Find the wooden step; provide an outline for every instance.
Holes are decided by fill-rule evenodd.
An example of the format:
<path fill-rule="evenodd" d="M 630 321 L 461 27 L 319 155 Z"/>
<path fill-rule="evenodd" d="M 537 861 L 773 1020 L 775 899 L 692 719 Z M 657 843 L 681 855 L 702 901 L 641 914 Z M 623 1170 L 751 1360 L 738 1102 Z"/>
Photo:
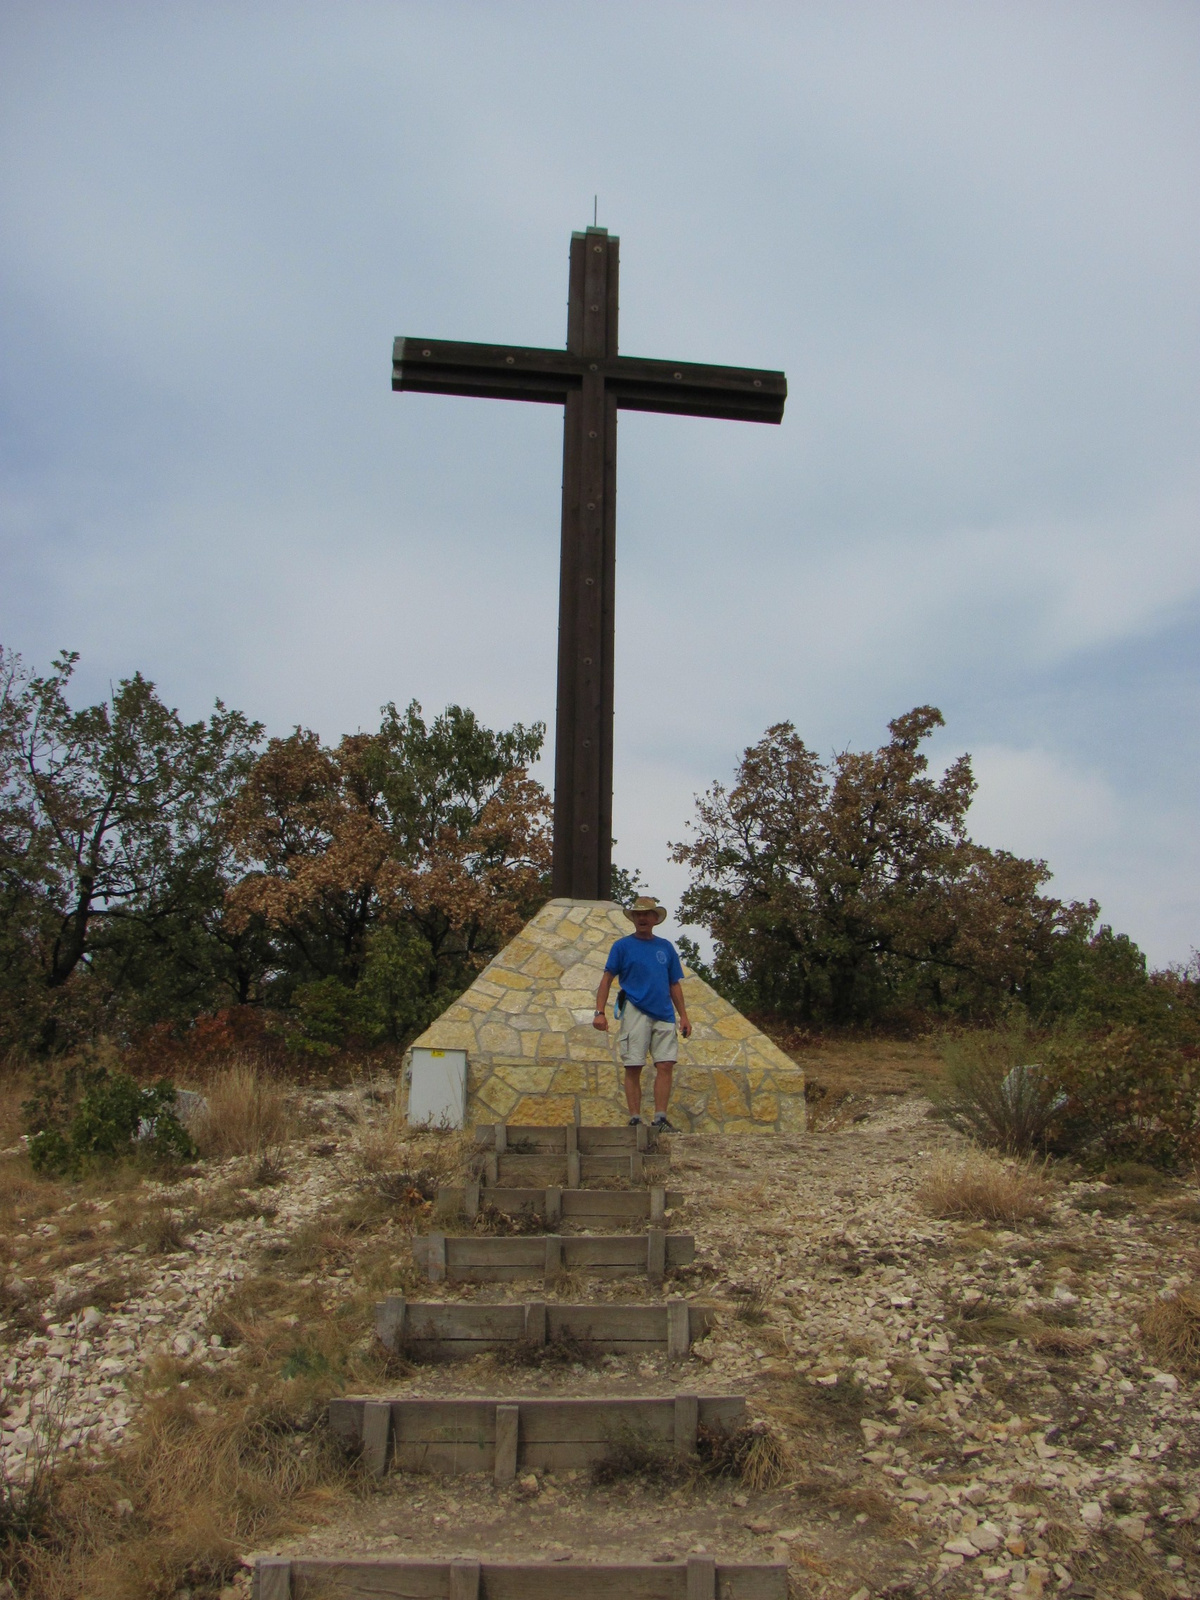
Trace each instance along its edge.
<path fill-rule="evenodd" d="M 603 1220 L 648 1221 L 653 1224 L 662 1224 L 666 1212 L 683 1204 L 683 1194 L 657 1186 L 627 1190 L 549 1187 L 543 1188 L 482 1188 L 477 1182 L 461 1187 L 445 1187 L 438 1190 L 437 1208 L 444 1216 L 463 1215 L 473 1219 L 483 1204 L 511 1216 L 536 1216 L 548 1222 L 577 1221 L 587 1225 Z"/>
<path fill-rule="evenodd" d="M 687 1234 L 667 1234 L 660 1228 L 651 1228 L 644 1234 L 601 1235 L 449 1236 L 438 1231 L 412 1240 L 413 1259 L 431 1282 L 456 1281 L 507 1281 L 539 1275 L 549 1285 L 564 1271 L 579 1270 L 599 1276 L 620 1276 L 645 1273 L 652 1284 L 662 1283 L 666 1270 L 693 1263 L 695 1256 L 694 1237 Z"/>
<path fill-rule="evenodd" d="M 549 1183 L 572 1189 L 605 1179 L 622 1179 L 634 1184 L 661 1183 L 670 1170 L 670 1160 L 667 1154 L 645 1153 L 634 1151 L 607 1154 L 553 1153 L 486 1153 L 482 1159 L 482 1179 L 488 1187 L 544 1185 Z"/>
<path fill-rule="evenodd" d="M 713 1323 L 714 1312 L 677 1297 L 655 1305 L 591 1304 L 560 1304 L 537 1301 L 496 1304 L 409 1302 L 395 1295 L 376 1306 L 376 1331 L 385 1347 L 425 1360 L 459 1359 L 485 1352 L 573 1340 L 588 1344 L 604 1352 L 640 1354 L 664 1351 L 671 1357 L 685 1357 L 693 1340 L 703 1337 Z"/>
<path fill-rule="evenodd" d="M 633 1126 L 579 1126 L 572 1124 L 545 1126 L 512 1125 L 502 1123 L 493 1125 L 480 1124 L 473 1129 L 477 1146 L 503 1154 L 506 1150 L 512 1153 L 564 1154 L 577 1150 L 580 1154 L 609 1155 L 632 1151 L 651 1153 L 658 1149 L 659 1136 L 650 1125 L 643 1123 Z"/>
<path fill-rule="evenodd" d="M 366 1467 L 377 1476 L 389 1469 L 449 1474 L 492 1472 L 497 1485 L 511 1483 L 519 1471 L 579 1469 L 608 1458 L 624 1438 L 633 1437 L 648 1446 L 685 1457 L 696 1453 L 698 1427 L 733 1431 L 745 1421 L 745 1402 L 742 1396 L 677 1395 L 662 1397 L 562 1398 L 456 1398 L 400 1399 L 348 1397 L 330 1401 L 329 1420 L 333 1435 L 347 1448 L 361 1450 Z"/>
<path fill-rule="evenodd" d="M 707 1556 L 691 1556 L 684 1560 L 659 1563 L 633 1563 L 421 1561 L 383 1557 L 312 1558 L 258 1557 L 253 1573 L 252 1600 L 310 1600 L 335 1593 L 342 1600 L 498 1600 L 560 1600 L 567 1594 L 574 1600 L 787 1600 L 787 1564 L 724 1563 Z"/>

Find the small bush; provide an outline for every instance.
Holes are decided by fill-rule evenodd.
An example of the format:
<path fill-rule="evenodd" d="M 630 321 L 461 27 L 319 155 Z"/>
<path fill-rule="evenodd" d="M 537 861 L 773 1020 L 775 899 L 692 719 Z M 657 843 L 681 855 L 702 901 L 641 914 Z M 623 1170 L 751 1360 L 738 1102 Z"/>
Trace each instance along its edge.
<path fill-rule="evenodd" d="M 215 1158 L 261 1154 L 287 1142 L 294 1132 L 294 1120 L 288 1098 L 281 1084 L 266 1070 L 246 1060 L 238 1061 L 214 1074 L 205 1092 L 206 1105 L 193 1117 L 192 1128 L 201 1154 Z"/>
<path fill-rule="evenodd" d="M 145 1089 L 127 1075 L 99 1065 L 81 1070 L 73 1064 L 59 1078 L 47 1078 L 24 1105 L 30 1162 L 35 1172 L 48 1176 L 78 1176 L 85 1168 L 129 1158 L 143 1151 L 156 1159 L 181 1160 L 195 1155 L 196 1146 L 175 1113 L 176 1097 L 173 1085 L 165 1079 Z"/>
<path fill-rule="evenodd" d="M 1140 1329 L 1145 1347 L 1163 1366 L 1182 1378 L 1189 1379 L 1200 1377 L 1200 1294 L 1193 1288 L 1175 1293 L 1166 1298 L 1154 1301 L 1141 1318 Z"/>
<path fill-rule="evenodd" d="M 1038 1049 L 1027 1021 L 1020 1015 L 998 1028 L 948 1036 L 941 1045 L 946 1067 L 946 1084 L 937 1097 L 937 1109 L 946 1121 L 984 1146 L 996 1148 L 1008 1155 L 1027 1155 L 1044 1146 L 1065 1103 L 1065 1094 L 1053 1074 L 1033 1062 Z"/>
<path fill-rule="evenodd" d="M 932 1162 L 918 1193 L 920 1200 L 932 1215 L 947 1219 L 998 1222 L 1012 1227 L 1022 1222 L 1041 1222 L 1048 1216 L 1052 1185 L 1043 1168 L 1027 1163 L 1003 1162 L 982 1152 L 970 1152 L 961 1158 L 941 1157 Z"/>
<path fill-rule="evenodd" d="M 638 1478 L 664 1483 L 680 1481 L 684 1475 L 684 1464 L 681 1458 L 659 1441 L 648 1440 L 643 1432 L 626 1421 L 612 1427 L 609 1439 L 609 1447 L 604 1457 L 592 1463 L 590 1475 L 596 1485 L 605 1485 L 631 1478 Z"/>

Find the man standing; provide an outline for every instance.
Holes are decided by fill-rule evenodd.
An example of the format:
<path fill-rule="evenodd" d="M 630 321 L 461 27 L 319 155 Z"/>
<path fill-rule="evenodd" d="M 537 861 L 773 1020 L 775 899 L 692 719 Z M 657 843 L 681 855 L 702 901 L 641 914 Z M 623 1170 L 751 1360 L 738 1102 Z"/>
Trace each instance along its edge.
<path fill-rule="evenodd" d="M 620 1019 L 619 1051 L 625 1070 L 625 1093 L 632 1126 L 641 1122 L 642 1074 L 648 1052 L 655 1065 L 653 1128 L 662 1131 L 676 1131 L 666 1117 L 678 1049 L 675 1012 L 684 1038 L 690 1037 L 691 1029 L 682 992 L 682 966 L 674 945 L 652 931 L 668 914 L 653 896 L 641 896 L 623 914 L 634 923 L 634 933 L 613 943 L 596 996 L 594 1027 L 605 1032 L 609 1026 L 605 1008 L 614 976 L 620 979 L 621 988 L 617 1006 Z"/>

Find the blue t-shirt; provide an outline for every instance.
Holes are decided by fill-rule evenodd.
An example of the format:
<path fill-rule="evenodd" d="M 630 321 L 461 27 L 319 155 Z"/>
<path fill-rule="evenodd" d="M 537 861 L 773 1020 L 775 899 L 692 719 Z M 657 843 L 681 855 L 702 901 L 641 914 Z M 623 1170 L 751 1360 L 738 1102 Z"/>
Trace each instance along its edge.
<path fill-rule="evenodd" d="M 670 984 L 682 981 L 683 973 L 679 956 L 670 941 L 652 935 L 649 939 L 641 939 L 633 933 L 614 942 L 604 970 L 619 977 L 622 991 L 638 1009 L 653 1018 L 669 1022 L 674 1020 L 675 1013 L 670 994 Z"/>

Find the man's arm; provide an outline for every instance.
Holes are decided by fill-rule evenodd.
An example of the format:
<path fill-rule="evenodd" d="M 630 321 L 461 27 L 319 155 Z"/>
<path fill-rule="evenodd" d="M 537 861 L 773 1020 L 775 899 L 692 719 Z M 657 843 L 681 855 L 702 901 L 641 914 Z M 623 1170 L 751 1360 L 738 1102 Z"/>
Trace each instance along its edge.
<path fill-rule="evenodd" d="M 670 984 L 670 995 L 680 1018 L 680 1031 L 684 1038 L 689 1038 L 692 1030 L 687 1014 L 681 983 L 677 981 Z"/>
<path fill-rule="evenodd" d="M 596 995 L 596 1011 L 593 1021 L 594 1028 L 605 1032 L 609 1025 L 605 1010 L 612 982 L 615 975 L 606 969 L 603 973 Z"/>

